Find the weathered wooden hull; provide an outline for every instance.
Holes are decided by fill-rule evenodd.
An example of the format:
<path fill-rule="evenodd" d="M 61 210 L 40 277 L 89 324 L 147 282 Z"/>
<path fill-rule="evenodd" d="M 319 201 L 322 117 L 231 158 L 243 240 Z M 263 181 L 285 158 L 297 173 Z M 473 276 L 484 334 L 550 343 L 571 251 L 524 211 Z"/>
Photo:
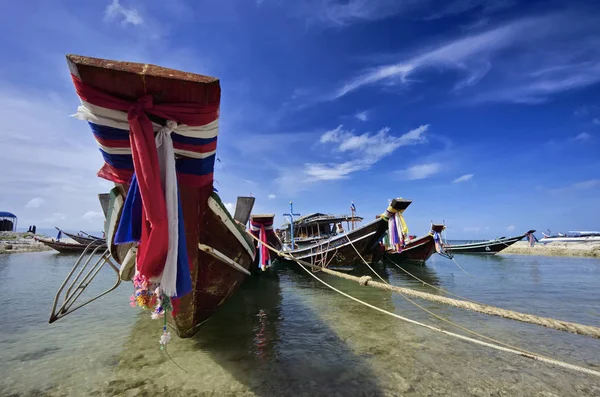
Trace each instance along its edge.
<path fill-rule="evenodd" d="M 239 228 L 223 207 L 219 214 L 214 204 L 220 204 L 216 193 L 211 197 L 212 187 L 208 190 L 197 189 L 180 186 L 181 198 L 184 216 L 187 247 L 193 286 L 193 292 L 181 298 L 179 305 L 179 311 L 177 315 L 169 318 L 169 323 L 173 325 L 180 337 L 191 337 L 197 332 L 201 325 L 213 315 L 229 296 L 230 297 L 244 279 L 246 275 L 206 252 L 199 249 L 198 243 L 204 244 L 211 247 L 227 256 L 245 269 L 249 269 L 254 261 L 254 248 L 243 230 Z M 245 245 L 238 237 L 246 239 Z M 209 206 L 209 197 L 212 204 Z M 225 222 L 230 223 L 229 228 Z"/>
<path fill-rule="evenodd" d="M 372 222 L 352 231 L 312 245 L 286 252 L 298 259 L 313 263 L 324 262 L 328 265 L 351 265 L 363 263 L 361 256 L 367 260 L 369 259 L 373 249 L 383 237 L 387 231 L 388 225 L 386 220 L 379 218 Z"/>
<path fill-rule="evenodd" d="M 102 239 L 97 240 L 86 237 L 81 236 L 63 231 L 61 232 L 66 235 L 68 237 L 76 241 L 76 242 L 85 246 L 92 244 L 92 246 L 96 246 L 104 244 L 106 244 L 106 240 Z"/>
<path fill-rule="evenodd" d="M 409 241 L 401 253 L 393 252 L 388 252 L 386 255 L 389 259 L 395 262 L 407 262 L 423 264 L 436 252 L 435 243 L 433 236 L 429 234 L 428 235 Z"/>
<path fill-rule="evenodd" d="M 49 240 L 37 237 L 36 240 L 53 249 L 61 253 L 81 254 L 85 250 L 87 246 L 82 244 L 76 243 L 67 243 Z"/>
<path fill-rule="evenodd" d="M 180 337 L 191 337 L 197 332 L 201 325 L 213 315 L 228 297 L 232 295 L 247 274 L 256 254 L 252 243 L 223 206 L 211 183 L 202 187 L 192 186 L 178 182 L 179 193 L 183 216 L 187 250 L 193 291 L 175 301 L 177 312 L 175 316 L 168 315 L 168 321 Z M 218 79 L 146 64 L 121 62 L 69 55 L 68 60 L 71 72 L 85 84 L 99 89 L 111 95 L 131 101 L 151 94 L 155 103 L 190 103 L 205 104 L 218 102 L 220 97 L 220 87 Z M 121 264 L 128 247 L 115 247 L 107 230 L 107 240 L 111 246 L 111 255 Z M 117 184 L 124 199 L 128 185 Z M 163 125 L 167 121 L 152 115 L 152 120 Z M 110 232 L 114 233 L 114 224 Z"/>

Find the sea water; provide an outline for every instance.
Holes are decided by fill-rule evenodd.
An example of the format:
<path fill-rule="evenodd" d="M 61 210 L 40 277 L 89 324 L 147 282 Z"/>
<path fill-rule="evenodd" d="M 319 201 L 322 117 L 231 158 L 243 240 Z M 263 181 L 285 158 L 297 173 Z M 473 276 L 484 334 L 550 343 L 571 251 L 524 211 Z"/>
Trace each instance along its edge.
<path fill-rule="evenodd" d="M 382 314 L 339 295 L 311 278 L 294 264 L 279 266 L 275 275 L 249 279 L 194 338 L 181 339 L 174 336 L 167 349 L 170 358 L 158 348 L 163 323 L 150 319 L 150 314 L 129 306 L 132 284 L 123 282 L 115 291 L 52 324 L 47 324 L 54 294 L 69 271 L 74 257 L 47 252 L 0 255 L 0 396 L 8 396 L 324 396 L 600 396 L 600 379 L 463 341 Z M 505 255 L 487 256 L 456 255 L 456 259 L 469 275 L 452 262 L 439 256 L 432 257 L 425 266 L 402 265 L 424 281 L 470 299 L 509 309 L 600 327 L 600 259 Z M 547 356 L 600 371 L 600 340 L 462 310 L 426 301 L 417 301 L 430 311 L 483 335 Z M 317 275 L 333 286 L 371 304 L 406 317 L 459 333 L 466 333 L 432 317 L 399 295 L 322 274 Z M 412 279 L 389 263 L 378 270 L 390 283 L 437 294 L 437 290 Z M 114 272 L 105 267 L 87 295 L 109 289 L 116 279 Z"/>

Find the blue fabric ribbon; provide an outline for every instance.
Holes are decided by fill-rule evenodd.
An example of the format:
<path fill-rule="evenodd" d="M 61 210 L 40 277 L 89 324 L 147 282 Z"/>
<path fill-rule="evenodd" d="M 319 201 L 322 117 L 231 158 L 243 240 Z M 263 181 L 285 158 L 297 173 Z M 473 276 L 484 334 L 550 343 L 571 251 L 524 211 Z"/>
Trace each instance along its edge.
<path fill-rule="evenodd" d="M 134 174 L 131 181 L 122 212 L 120 221 L 117 230 L 115 234 L 114 243 L 119 244 L 138 242 L 141 237 L 142 207 L 142 203 L 136 175 Z"/>
<path fill-rule="evenodd" d="M 177 271 L 176 287 L 177 289 L 177 297 L 181 297 L 192 291 L 192 283 L 189 265 L 185 232 L 184 221 L 180 196 L 178 191 L 178 248 Z"/>

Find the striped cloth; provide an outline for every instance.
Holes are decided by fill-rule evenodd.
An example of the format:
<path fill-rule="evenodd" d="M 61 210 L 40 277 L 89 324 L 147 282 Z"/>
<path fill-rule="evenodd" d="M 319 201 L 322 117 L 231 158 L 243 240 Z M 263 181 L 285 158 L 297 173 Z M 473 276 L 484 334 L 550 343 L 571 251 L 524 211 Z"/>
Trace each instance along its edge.
<path fill-rule="evenodd" d="M 180 297 L 191 291 L 192 287 L 183 228 L 183 222 L 177 183 L 195 187 L 212 186 L 218 127 L 218 116 L 219 102 L 208 104 L 188 103 L 154 104 L 152 95 L 145 95 L 132 102 L 111 95 L 90 85 L 84 84 L 77 76 L 71 75 L 81 102 L 75 117 L 88 122 L 97 141 L 105 162 L 98 174 L 102 178 L 118 183 L 131 185 L 117 232 L 115 242 L 139 241 L 136 262 L 136 270 L 147 279 L 159 283 L 163 292 L 172 297 Z M 149 115 L 154 115 L 167 121 L 165 127 L 150 120 Z"/>

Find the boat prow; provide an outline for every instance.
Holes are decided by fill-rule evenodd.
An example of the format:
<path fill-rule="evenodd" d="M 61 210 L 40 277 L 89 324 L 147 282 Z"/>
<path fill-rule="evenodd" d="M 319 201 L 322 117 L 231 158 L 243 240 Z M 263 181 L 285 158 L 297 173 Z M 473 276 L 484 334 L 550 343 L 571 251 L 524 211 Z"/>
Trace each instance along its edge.
<path fill-rule="evenodd" d="M 68 55 L 67 61 L 81 105 L 75 117 L 89 123 L 105 162 L 98 175 L 116 184 L 109 196 L 103 195 L 101 201 L 106 214 L 105 233 L 110 257 L 117 263 L 120 281 L 133 279 L 138 305 L 155 311 L 157 317 L 164 316 L 180 337 L 191 337 L 234 292 L 248 274 L 255 257 L 255 249 L 249 236 L 227 210 L 213 187 L 213 177 L 218 131 L 218 121 L 221 91 L 218 79 L 152 65 Z"/>

